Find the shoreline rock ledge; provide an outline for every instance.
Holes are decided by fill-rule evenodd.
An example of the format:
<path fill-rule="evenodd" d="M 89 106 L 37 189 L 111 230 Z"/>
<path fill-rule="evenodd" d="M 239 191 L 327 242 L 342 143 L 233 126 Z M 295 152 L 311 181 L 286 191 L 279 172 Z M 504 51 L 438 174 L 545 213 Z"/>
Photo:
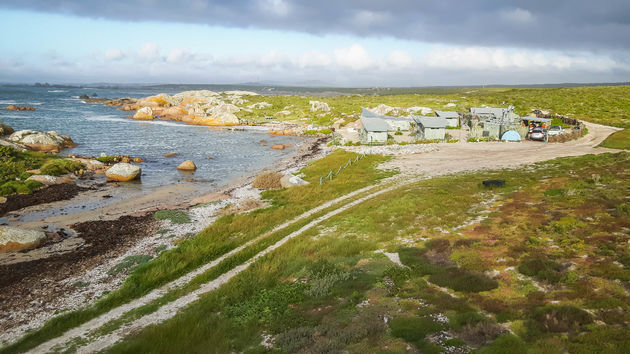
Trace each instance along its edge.
<path fill-rule="evenodd" d="M 13 142 L 19 143 L 25 146 L 31 150 L 45 152 L 51 152 L 58 153 L 61 149 L 77 147 L 77 145 L 69 136 L 61 135 L 54 131 L 44 132 L 29 130 L 20 130 L 10 135 L 8 139 Z"/>
<path fill-rule="evenodd" d="M 140 178 L 141 174 L 141 168 L 137 166 L 127 163 L 122 162 L 114 165 L 105 172 L 108 181 L 112 181 L 125 182 Z"/>

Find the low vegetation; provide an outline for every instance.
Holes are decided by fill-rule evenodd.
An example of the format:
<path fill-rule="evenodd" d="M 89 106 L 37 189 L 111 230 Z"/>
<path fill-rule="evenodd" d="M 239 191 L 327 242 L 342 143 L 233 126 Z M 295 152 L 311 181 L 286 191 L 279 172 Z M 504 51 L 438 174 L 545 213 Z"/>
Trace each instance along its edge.
<path fill-rule="evenodd" d="M 338 119 L 343 118 L 342 124 L 358 120 L 362 107 L 375 107 L 380 104 L 404 108 L 419 106 L 448 110 L 467 111 L 470 107 L 483 105 L 502 106 L 504 102 L 514 106 L 518 114 L 527 115 L 534 109 L 547 110 L 551 113 L 566 115 L 579 119 L 602 124 L 626 128 L 630 128 L 630 86 L 600 86 L 594 87 L 538 88 L 483 88 L 441 89 L 377 89 L 353 90 L 352 94 L 329 97 L 283 96 L 252 96 L 247 98 L 251 103 L 266 102 L 273 106 L 248 112 L 244 110 L 237 113 L 240 118 L 250 121 L 264 121 L 264 116 L 273 116 L 282 110 L 290 113 L 277 117 L 284 120 L 328 126 Z M 331 112 L 310 112 L 310 100 L 325 101 L 331 107 Z M 446 106 L 453 103 L 456 106 Z"/>
<path fill-rule="evenodd" d="M 630 207 L 627 200 L 630 177 L 630 153 L 558 159 L 519 170 L 507 170 L 448 176 L 424 181 L 381 195 L 321 224 L 254 263 L 249 269 L 161 325 L 150 327 L 111 348 L 110 352 L 201 351 L 206 348 L 224 352 L 259 352 L 269 350 L 262 346 L 263 340 L 282 352 L 375 352 L 406 352 L 409 345 L 422 352 L 463 351 L 477 350 L 481 353 L 570 352 L 623 352 L 629 345 L 630 296 L 625 287 L 630 279 L 628 244 L 630 224 Z M 486 179 L 508 179 L 505 187 L 487 189 L 479 183 Z M 396 266 L 376 250 L 398 253 L 406 268 Z M 567 193 L 546 193 L 553 188 Z"/>
<path fill-rule="evenodd" d="M 616 149 L 621 149 L 630 150 L 630 129 L 626 129 L 614 133 L 607 137 L 599 146 L 609 148 Z"/>
<path fill-rule="evenodd" d="M 169 220 L 173 224 L 186 224 L 191 222 L 189 215 L 185 211 L 181 210 L 160 210 L 155 212 L 153 216 L 156 220 Z"/>
<path fill-rule="evenodd" d="M 280 181 L 282 177 L 282 174 L 278 172 L 272 172 L 270 173 L 265 173 L 258 176 L 256 178 L 252 184 L 252 187 L 262 189 L 278 189 L 282 187 Z"/>
<path fill-rule="evenodd" d="M 16 193 L 25 194 L 29 194 L 42 187 L 41 183 L 34 181 L 26 181 L 32 175 L 26 171 L 34 169 L 40 169 L 41 173 L 56 176 L 72 172 L 83 168 L 82 164 L 74 161 L 63 159 L 55 155 L 35 152 L 26 152 L 18 151 L 6 146 L 0 146 L 0 195 L 8 195 Z"/>

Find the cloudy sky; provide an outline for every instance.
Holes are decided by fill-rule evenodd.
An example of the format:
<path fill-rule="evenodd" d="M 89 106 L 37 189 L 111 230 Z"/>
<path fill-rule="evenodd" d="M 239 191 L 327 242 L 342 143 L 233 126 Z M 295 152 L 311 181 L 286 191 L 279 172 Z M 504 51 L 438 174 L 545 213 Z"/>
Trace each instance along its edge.
<path fill-rule="evenodd" d="M 630 81 L 630 0 L 535 0 L 521 1 L 499 0 L 378 0 L 188 0 L 183 2 L 160 0 L 79 0 L 1 0 L 0 21 L 3 25 L 0 41 L 0 82 L 26 82 L 45 81 L 61 83 L 109 82 L 128 83 L 221 83 L 274 82 L 288 84 L 306 83 L 342 86 L 404 86 L 605 82 Z"/>

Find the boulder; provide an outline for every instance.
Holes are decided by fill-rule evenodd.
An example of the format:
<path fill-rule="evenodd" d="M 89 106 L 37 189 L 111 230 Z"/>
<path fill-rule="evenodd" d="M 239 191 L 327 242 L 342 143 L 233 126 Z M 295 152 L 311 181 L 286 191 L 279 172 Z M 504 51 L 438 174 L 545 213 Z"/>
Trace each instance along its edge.
<path fill-rule="evenodd" d="M 305 185 L 309 183 L 298 176 L 288 175 L 284 175 L 280 180 L 280 182 L 283 188 L 287 188 L 295 186 Z"/>
<path fill-rule="evenodd" d="M 14 133 L 14 132 L 13 128 L 0 122 L 0 136 L 10 135 L 10 134 Z"/>
<path fill-rule="evenodd" d="M 285 145 L 283 144 L 275 144 L 270 147 L 273 149 L 279 150 L 283 150 L 285 149 Z"/>
<path fill-rule="evenodd" d="M 47 175 L 32 175 L 34 176 L 30 176 L 27 180 L 33 180 L 43 184 L 47 186 L 62 184 L 75 184 L 75 182 L 72 178 L 68 176 L 62 177 L 58 177 Z"/>
<path fill-rule="evenodd" d="M 9 140 L 22 144 L 32 150 L 47 152 L 58 152 L 64 148 L 70 148 L 78 146 L 76 145 L 69 136 L 63 136 L 54 131 L 44 132 L 29 130 L 22 130 L 14 133 L 9 138 Z"/>
<path fill-rule="evenodd" d="M 104 163 L 100 161 L 92 159 L 82 158 L 74 158 L 71 160 L 81 162 L 85 167 L 88 171 L 99 171 L 101 172 L 107 169 L 107 165 Z"/>
<path fill-rule="evenodd" d="M 167 157 L 174 157 L 179 156 L 179 153 L 173 152 L 169 152 L 171 153 L 166 153 L 162 156 L 169 158 Z"/>
<path fill-rule="evenodd" d="M 137 110 L 137 111 L 133 116 L 132 118 L 136 120 L 152 120 L 154 119 L 153 112 L 152 108 L 150 107 L 145 106 Z"/>
<path fill-rule="evenodd" d="M 385 115 L 390 112 L 395 110 L 395 108 L 384 104 L 380 104 L 376 107 L 369 110 L 380 115 Z"/>
<path fill-rule="evenodd" d="M 122 181 L 120 182 L 130 181 L 141 177 L 141 168 L 137 166 L 127 163 L 122 163 L 122 162 L 114 165 L 105 172 L 108 181 Z"/>
<path fill-rule="evenodd" d="M 183 162 L 178 166 L 177 167 L 178 170 L 189 171 L 193 171 L 197 169 L 197 168 L 193 161 L 191 160 L 187 160 Z"/>
<path fill-rule="evenodd" d="M 26 230 L 3 226 L 0 226 L 0 252 L 14 251 L 37 246 L 46 237 L 45 233 L 40 231 Z"/>
<path fill-rule="evenodd" d="M 6 110 L 23 111 L 34 111 L 35 109 L 34 107 L 26 106 L 8 105 L 6 108 Z"/>
<path fill-rule="evenodd" d="M 272 107 L 273 105 L 269 103 L 265 102 L 258 102 L 248 106 L 248 108 L 253 109 L 262 109 Z"/>
<path fill-rule="evenodd" d="M 309 102 L 311 106 L 310 111 L 313 112 L 321 111 L 325 112 L 329 112 L 330 110 L 330 108 L 328 104 L 324 102 L 312 100 Z"/>

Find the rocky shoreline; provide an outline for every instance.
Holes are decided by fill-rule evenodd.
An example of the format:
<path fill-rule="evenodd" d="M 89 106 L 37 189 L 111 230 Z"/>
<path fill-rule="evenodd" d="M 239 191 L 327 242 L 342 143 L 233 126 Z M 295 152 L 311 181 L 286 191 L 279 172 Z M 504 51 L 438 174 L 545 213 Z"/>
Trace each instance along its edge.
<path fill-rule="evenodd" d="M 257 174 L 273 171 L 281 171 L 285 174 L 299 170 L 309 160 L 323 156 L 329 152 L 325 146 L 325 139 L 305 139 L 291 155 L 280 162 L 254 174 L 242 177 L 222 187 L 203 194 L 196 193 L 181 199 L 167 198 L 152 204 L 151 209 L 133 210 L 133 200 L 130 208 L 118 217 L 74 223 L 67 229 L 52 228 L 46 241 L 37 248 L 18 254 L 22 261 L 0 254 L 0 274 L 13 274 L 0 277 L 0 342 L 12 342 L 31 329 L 37 328 L 60 311 L 73 310 L 80 308 L 120 286 L 128 273 L 111 274 L 110 270 L 134 256 L 153 257 L 203 229 L 225 212 L 243 212 L 265 205 L 260 200 L 260 191 L 250 186 Z M 158 221 L 152 216 L 156 210 L 173 208 L 185 209 L 191 218 L 191 223 L 180 225 L 173 224 L 169 221 Z M 109 183 L 99 194 L 107 193 L 106 189 L 117 188 Z M 72 220 L 74 215 L 67 215 L 63 220 Z"/>

